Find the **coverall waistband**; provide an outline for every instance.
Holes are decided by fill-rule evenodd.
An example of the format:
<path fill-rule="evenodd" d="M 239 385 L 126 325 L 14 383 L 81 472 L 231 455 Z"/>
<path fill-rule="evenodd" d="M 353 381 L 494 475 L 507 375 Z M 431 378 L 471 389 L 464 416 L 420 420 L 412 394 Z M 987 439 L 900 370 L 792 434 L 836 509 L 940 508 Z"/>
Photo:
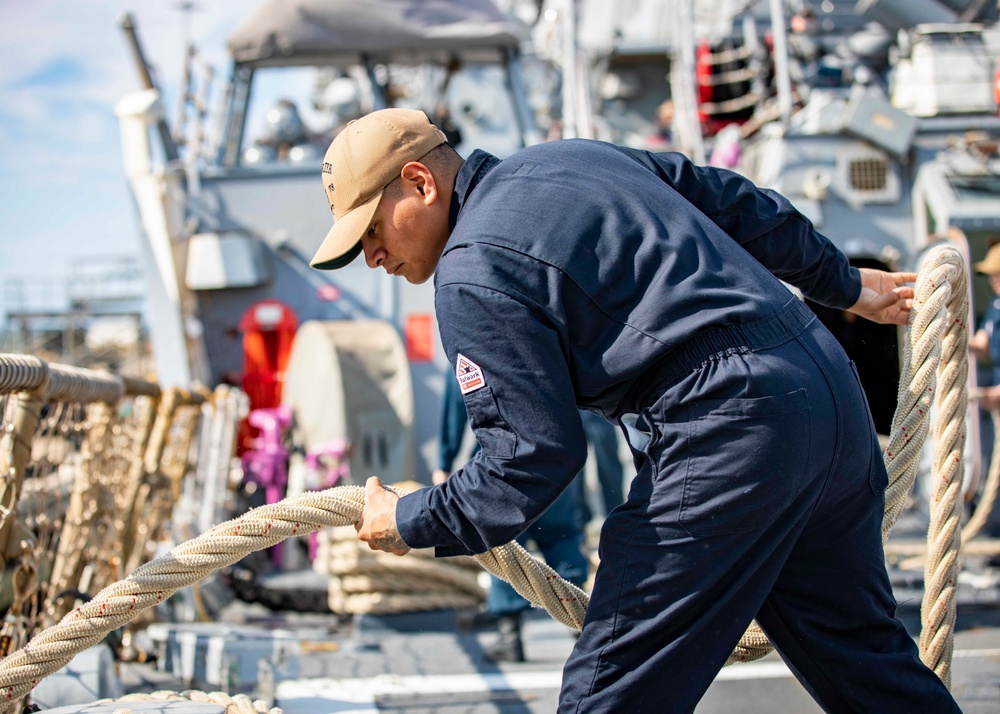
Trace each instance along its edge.
<path fill-rule="evenodd" d="M 729 355 L 759 351 L 774 348 L 798 336 L 816 319 L 816 315 L 801 300 L 794 298 L 768 317 L 743 324 L 735 324 L 711 329 L 698 334 L 672 350 L 633 383 L 622 402 L 621 413 L 638 413 L 650 403 L 652 397 L 709 361 Z"/>

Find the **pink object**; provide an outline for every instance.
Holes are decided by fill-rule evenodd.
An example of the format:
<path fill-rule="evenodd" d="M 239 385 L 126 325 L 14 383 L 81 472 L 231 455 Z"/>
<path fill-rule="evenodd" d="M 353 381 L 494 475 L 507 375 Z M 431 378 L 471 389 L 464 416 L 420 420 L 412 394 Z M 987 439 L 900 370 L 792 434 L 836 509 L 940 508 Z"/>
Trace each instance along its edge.
<path fill-rule="evenodd" d="M 264 489 L 267 504 L 277 503 L 284 497 L 288 479 L 288 452 L 283 441 L 285 431 L 292 423 L 292 412 L 289 407 L 283 405 L 273 408 L 254 409 L 249 413 L 248 422 L 259 430 L 258 436 L 253 439 L 251 449 L 244 452 L 242 459 L 244 479 L 252 482 Z M 272 548 L 272 560 L 276 567 L 280 568 L 281 562 L 280 548 Z"/>
<path fill-rule="evenodd" d="M 349 479 L 350 471 L 346 458 L 349 448 L 347 440 L 337 439 L 332 441 L 319 444 L 308 449 L 305 458 L 306 466 L 313 471 L 325 470 L 325 474 L 322 480 L 322 489 L 331 488 Z M 309 554 L 310 560 L 315 560 L 318 547 L 318 536 L 315 532 L 310 535 L 309 544 Z"/>

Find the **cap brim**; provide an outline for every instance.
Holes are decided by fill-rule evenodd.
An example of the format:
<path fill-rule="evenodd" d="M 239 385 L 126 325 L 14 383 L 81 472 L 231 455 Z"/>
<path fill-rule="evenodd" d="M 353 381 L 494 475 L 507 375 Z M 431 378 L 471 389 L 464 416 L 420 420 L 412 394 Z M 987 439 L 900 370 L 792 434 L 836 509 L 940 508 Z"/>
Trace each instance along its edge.
<path fill-rule="evenodd" d="M 362 251 L 361 239 L 370 224 L 382 196 L 381 190 L 372 197 L 346 214 L 336 221 L 310 262 L 311 267 L 323 270 L 333 270 L 346 266 L 356 258 Z"/>

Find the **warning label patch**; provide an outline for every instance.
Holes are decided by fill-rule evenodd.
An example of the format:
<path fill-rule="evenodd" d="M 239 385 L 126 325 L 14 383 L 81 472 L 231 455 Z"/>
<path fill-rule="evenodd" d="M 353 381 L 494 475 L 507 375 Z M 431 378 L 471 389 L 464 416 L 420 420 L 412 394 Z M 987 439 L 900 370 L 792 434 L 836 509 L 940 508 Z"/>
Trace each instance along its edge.
<path fill-rule="evenodd" d="M 485 378 L 482 371 L 479 366 L 461 354 L 457 355 L 456 375 L 460 386 L 461 392 L 464 395 L 486 386 Z"/>

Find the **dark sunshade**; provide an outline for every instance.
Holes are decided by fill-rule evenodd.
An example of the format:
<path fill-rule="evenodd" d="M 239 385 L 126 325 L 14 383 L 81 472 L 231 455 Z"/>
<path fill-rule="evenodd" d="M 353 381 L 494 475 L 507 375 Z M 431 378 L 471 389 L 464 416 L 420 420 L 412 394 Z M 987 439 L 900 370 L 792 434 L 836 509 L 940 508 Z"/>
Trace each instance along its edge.
<path fill-rule="evenodd" d="M 514 47 L 527 37 L 524 24 L 499 11 L 489 0 L 266 0 L 229 37 L 229 49 L 235 61 L 249 63 L 255 62 L 309 60 L 346 53 L 383 54 L 402 51 L 457 51 L 465 48 Z"/>

